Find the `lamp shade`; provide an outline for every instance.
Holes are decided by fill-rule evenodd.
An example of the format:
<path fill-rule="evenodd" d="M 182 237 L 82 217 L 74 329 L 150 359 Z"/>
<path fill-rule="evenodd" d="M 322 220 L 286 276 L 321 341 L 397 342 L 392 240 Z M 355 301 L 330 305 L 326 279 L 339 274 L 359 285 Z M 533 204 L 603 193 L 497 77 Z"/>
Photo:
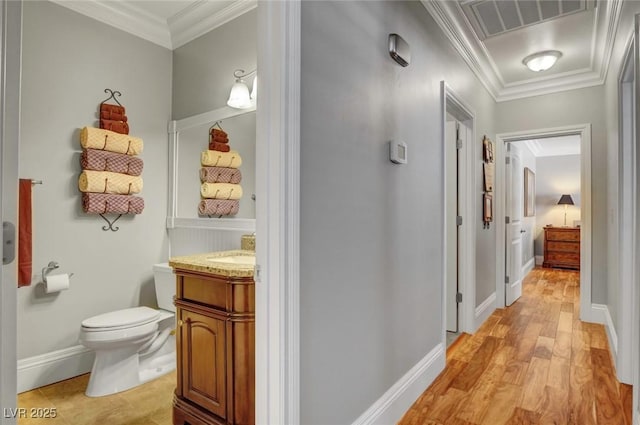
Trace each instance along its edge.
<path fill-rule="evenodd" d="M 563 194 L 558 202 L 558 205 L 574 205 L 573 199 L 572 199 L 571 195 L 567 194 Z"/>
<path fill-rule="evenodd" d="M 251 107 L 251 103 L 249 91 L 247 86 L 243 81 L 238 79 L 232 87 L 229 98 L 227 102 L 228 106 L 239 109 L 246 109 Z"/>
<path fill-rule="evenodd" d="M 251 100 L 255 102 L 257 97 L 257 76 L 255 76 L 253 80 L 252 88 L 250 96 Z"/>

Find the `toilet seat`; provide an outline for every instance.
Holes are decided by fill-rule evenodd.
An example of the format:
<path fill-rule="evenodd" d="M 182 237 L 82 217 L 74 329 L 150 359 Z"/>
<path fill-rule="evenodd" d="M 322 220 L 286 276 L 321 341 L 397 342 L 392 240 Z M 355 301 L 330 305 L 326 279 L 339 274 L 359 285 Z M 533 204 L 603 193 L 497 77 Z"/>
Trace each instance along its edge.
<path fill-rule="evenodd" d="M 160 316 L 160 312 L 148 307 L 135 307 L 115 311 L 95 316 L 82 321 L 81 325 L 84 332 L 104 332 L 127 329 L 149 324 L 154 324 Z"/>

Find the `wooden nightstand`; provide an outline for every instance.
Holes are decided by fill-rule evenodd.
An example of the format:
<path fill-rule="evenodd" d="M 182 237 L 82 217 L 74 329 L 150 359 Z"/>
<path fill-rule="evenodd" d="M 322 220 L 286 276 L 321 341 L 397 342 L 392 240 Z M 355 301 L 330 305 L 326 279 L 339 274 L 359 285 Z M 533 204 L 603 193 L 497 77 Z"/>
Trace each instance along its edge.
<path fill-rule="evenodd" d="M 544 244 L 544 258 L 543 267 L 552 267 L 576 269 L 580 269 L 580 227 L 545 227 Z"/>

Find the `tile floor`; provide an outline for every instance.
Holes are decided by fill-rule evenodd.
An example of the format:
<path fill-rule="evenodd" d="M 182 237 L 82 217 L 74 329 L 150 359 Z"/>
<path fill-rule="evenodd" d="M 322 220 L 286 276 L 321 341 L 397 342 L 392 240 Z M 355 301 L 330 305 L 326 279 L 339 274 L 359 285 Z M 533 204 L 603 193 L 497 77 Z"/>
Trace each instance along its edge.
<path fill-rule="evenodd" d="M 172 403 L 176 380 L 175 371 L 162 377 L 133 389 L 109 396 L 94 398 L 85 396 L 84 392 L 89 378 L 88 374 L 22 393 L 18 395 L 18 407 L 25 409 L 26 417 L 18 418 L 18 425 L 33 425 L 37 424 L 48 425 L 172 425 Z M 29 417 L 32 408 L 50 409 L 55 408 L 56 418 L 41 418 Z"/>

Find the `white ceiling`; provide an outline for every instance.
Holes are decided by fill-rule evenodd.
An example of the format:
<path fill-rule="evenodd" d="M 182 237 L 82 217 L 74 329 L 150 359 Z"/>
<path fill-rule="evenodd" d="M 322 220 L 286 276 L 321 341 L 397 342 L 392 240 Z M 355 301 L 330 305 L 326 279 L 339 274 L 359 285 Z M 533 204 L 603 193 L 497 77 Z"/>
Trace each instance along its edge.
<path fill-rule="evenodd" d="M 258 0 L 89 0 L 49 0 L 55 3 L 162 46 L 171 49 L 175 49 L 256 7 Z"/>
<path fill-rule="evenodd" d="M 502 101 L 603 84 L 606 76 L 623 0 L 598 0 L 597 5 L 591 0 L 477 0 L 421 0 L 424 5 L 470 67 L 497 101 Z M 530 71 L 522 62 L 523 57 L 544 50 L 560 50 L 563 55 L 550 70 L 539 72 Z M 495 12 L 508 5 L 512 16 L 521 18 L 519 22 L 512 22 Z M 525 7 L 538 12 L 539 22 L 526 21 L 524 12 Z M 473 14 L 473 8 L 481 6 L 485 12 Z M 571 12 L 562 16 L 563 7 L 568 7 Z"/>
<path fill-rule="evenodd" d="M 421 0 L 462 57 L 497 101 L 508 100 L 603 84 L 608 67 L 623 0 L 598 0 L 596 8 L 594 0 Z M 170 49 L 175 49 L 256 7 L 258 0 L 49 0 L 58 4 Z M 564 54 L 550 70 L 537 73 L 529 70 L 521 61 L 526 55 L 543 50 L 559 50 Z"/>
<path fill-rule="evenodd" d="M 580 155 L 580 136 L 576 135 L 569 135 L 571 136 L 554 137 L 539 139 L 528 140 L 523 142 L 536 157 L 560 156 L 569 155 Z"/>

